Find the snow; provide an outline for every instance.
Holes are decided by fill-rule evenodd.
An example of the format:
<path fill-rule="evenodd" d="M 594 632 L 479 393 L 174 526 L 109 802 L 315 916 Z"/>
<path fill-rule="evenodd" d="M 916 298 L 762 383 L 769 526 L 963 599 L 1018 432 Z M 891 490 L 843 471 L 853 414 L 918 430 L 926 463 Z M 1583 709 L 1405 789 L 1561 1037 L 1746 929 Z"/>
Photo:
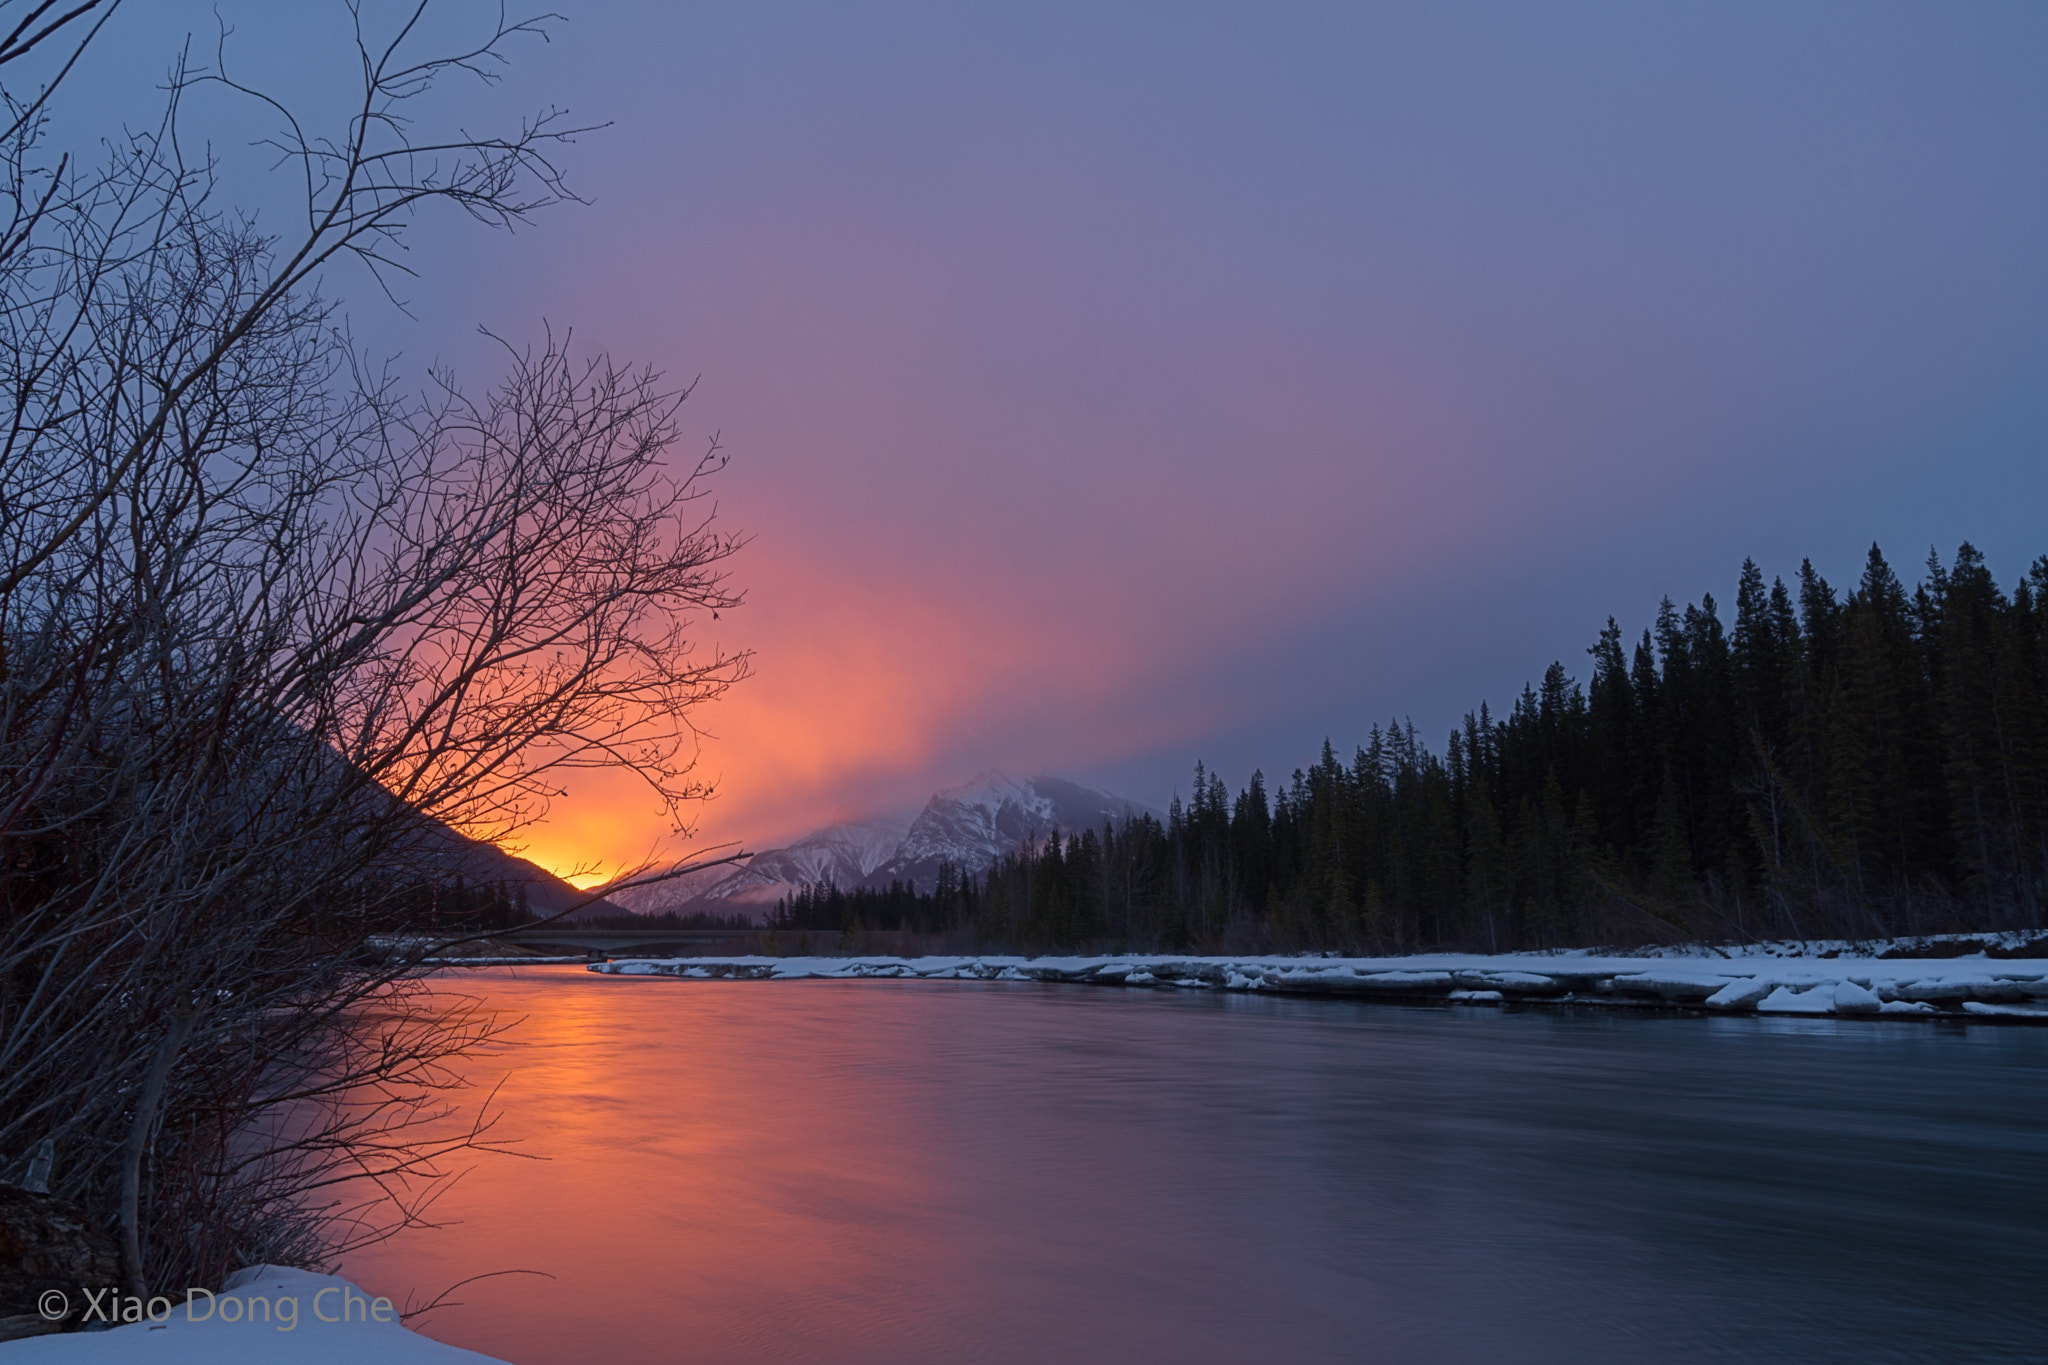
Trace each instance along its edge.
<path fill-rule="evenodd" d="M 1787 985 L 1779 987 L 1757 1004 L 1757 1011 L 1761 1013 L 1818 1014 L 1833 1013 L 1835 1009 L 1833 992 L 1817 984 Z"/>
<path fill-rule="evenodd" d="M 2040 1006 L 1995 1004 L 1972 1000 L 1963 1002 L 1961 1009 L 1972 1016 L 1992 1016 L 2035 1020 L 2048 1023 L 2048 1007 Z"/>
<path fill-rule="evenodd" d="M 933 885 L 941 862 L 963 871 L 978 873 L 999 856 L 1035 845 L 1058 828 L 1069 835 L 1150 812 L 1138 803 L 1052 776 L 1028 777 L 990 769 L 964 785 L 935 792 L 917 816 L 890 860 L 875 869 L 866 883 L 877 887 L 897 878 L 926 890 Z"/>
<path fill-rule="evenodd" d="M 1095 956 L 782 957 L 627 959 L 589 964 L 589 971 L 611 975 L 723 980 L 844 980 L 877 978 L 1059 982 L 1128 988 L 1193 989 L 1489 1004 L 1557 1004 L 1847 1018 L 2048 1022 L 2048 959 L 1969 956 L 1921 959 L 1883 958 L 1886 943 L 1851 951 L 1832 944 L 1823 956 L 1794 956 L 1771 944 L 1672 961 L 1672 955 L 1612 956 L 1581 952 L 1485 955 L 1437 954 L 1384 958 L 1189 956 L 1121 954 Z"/>
<path fill-rule="evenodd" d="M 1013 805 L 1049 822 L 1053 817 L 1052 803 L 1039 794 L 1031 778 L 992 769 L 983 771 L 965 783 L 935 792 L 932 800 L 981 809 L 991 816 L 1005 805 Z"/>
<path fill-rule="evenodd" d="M 635 913 L 650 914 L 684 910 L 714 901 L 730 902 L 739 907 L 769 905 L 806 887 L 829 883 L 845 888 L 859 885 L 895 853 L 911 825 L 913 812 L 892 812 L 841 822 L 811 831 L 786 846 L 759 851 L 744 866 L 707 869 L 702 873 L 607 893 L 607 899 Z"/>
<path fill-rule="evenodd" d="M 1699 973 L 1635 972 L 1614 977 L 1615 988 L 1644 993 L 1652 993 L 1669 1000 L 1704 1001 L 1720 993 L 1726 987 L 1726 978 Z"/>
<path fill-rule="evenodd" d="M 832 884 L 843 890 L 884 886 L 897 879 L 930 891 L 942 862 L 978 876 L 995 858 L 1037 844 L 1056 828 L 1069 834 L 1155 812 L 1136 802 L 1056 777 L 1029 777 L 988 769 L 963 785 L 935 791 L 923 807 L 847 820 L 812 831 L 784 847 L 763 850 L 738 869 L 720 868 L 606 894 L 610 901 L 637 913 L 656 914 L 725 901 L 727 908 L 766 907 L 805 888 Z"/>
<path fill-rule="evenodd" d="M 1773 983 L 1752 978 L 1744 979 L 1739 978 L 1729 981 L 1703 1002 L 1710 1008 L 1728 1010 L 1748 1009 L 1755 1006 L 1773 991 Z"/>
<path fill-rule="evenodd" d="M 1476 989 L 1507 990 L 1542 993 L 1564 989 L 1554 977 L 1527 972 L 1509 971 L 1456 971 L 1451 974 L 1460 985 Z"/>
<path fill-rule="evenodd" d="M 40 1336 L 7 1343 L 5 1359 L 11 1365 L 42 1361 L 65 1365 L 364 1365 L 505 1365 L 499 1359 L 436 1342 L 400 1326 L 389 1300 L 376 1298 L 343 1278 L 261 1264 L 234 1273 L 217 1296 L 201 1291 L 151 1301 L 159 1309 L 159 1319 L 100 1330 Z"/>

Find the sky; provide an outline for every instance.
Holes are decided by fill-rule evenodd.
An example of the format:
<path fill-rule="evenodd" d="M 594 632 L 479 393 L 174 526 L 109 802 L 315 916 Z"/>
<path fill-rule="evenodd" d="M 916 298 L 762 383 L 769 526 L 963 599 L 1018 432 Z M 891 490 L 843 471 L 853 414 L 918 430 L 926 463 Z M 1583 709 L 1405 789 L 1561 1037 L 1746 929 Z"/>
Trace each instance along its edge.
<path fill-rule="evenodd" d="M 696 386 L 683 417 L 693 445 L 717 434 L 733 461 L 716 483 L 721 524 L 753 538 L 731 567 L 747 605 L 699 627 L 704 644 L 753 651 L 753 676 L 702 715 L 701 773 L 719 786 L 683 842 L 628 779 L 593 774 L 523 837 L 537 862 L 590 875 L 731 840 L 767 848 L 831 820 L 909 806 L 988 767 L 1066 776 L 1163 807 L 1201 759 L 1235 785 L 1309 763 L 1326 736 L 1346 755 L 1373 723 L 1406 717 L 1434 744 L 1482 698 L 1501 708 L 1554 658 L 1584 680 L 1587 648 L 1608 616 L 1639 632 L 1663 598 L 1730 602 L 1744 557 L 1788 579 L 1804 556 L 1846 589 L 1874 540 L 1911 583 L 1930 549 L 1974 542 L 2007 585 L 2048 547 L 2048 10 L 2036 4 L 1088 4 L 558 3 L 547 43 L 523 42 L 497 85 L 451 87 L 447 104 L 474 130 L 552 103 L 596 124 L 563 158 L 585 206 L 560 206 L 509 236 L 438 218 L 415 229 L 401 315 L 364 278 L 333 278 L 357 334 L 415 372 L 436 361 L 487 384 L 496 364 L 476 328 L 531 341 L 547 326 Z M 320 112 L 350 76 L 329 6 L 223 5 L 236 73 Z M 213 44 L 212 6 L 172 3 L 120 15 L 79 79 L 106 109 L 147 109 L 151 83 L 186 30 Z M 264 119 L 225 107 L 207 111 L 232 176 Z M 451 35 L 496 9 L 451 0 L 430 14 Z"/>

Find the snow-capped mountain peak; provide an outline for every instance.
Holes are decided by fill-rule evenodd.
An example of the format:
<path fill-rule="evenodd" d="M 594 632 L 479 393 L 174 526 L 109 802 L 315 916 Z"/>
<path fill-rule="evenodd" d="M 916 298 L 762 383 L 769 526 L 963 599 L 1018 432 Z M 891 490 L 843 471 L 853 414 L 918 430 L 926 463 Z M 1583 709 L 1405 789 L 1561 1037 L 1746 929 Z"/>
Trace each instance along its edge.
<path fill-rule="evenodd" d="M 682 879 L 613 893 L 611 899 L 637 913 L 652 914 L 696 908 L 716 908 L 723 914 L 732 907 L 706 905 L 713 902 L 736 902 L 740 905 L 770 905 L 799 886 L 830 884 L 848 888 L 864 884 L 869 875 L 894 855 L 911 823 L 911 812 L 899 811 L 840 822 L 809 833 L 783 847 L 763 850 L 738 869 L 719 869 L 705 877 Z"/>
<path fill-rule="evenodd" d="M 996 769 L 990 769 L 978 774 L 967 782 L 955 787 L 943 789 L 933 794 L 932 801 L 944 800 L 994 810 L 1011 803 L 1022 808 L 1040 807 L 1048 819 L 1052 816 L 1051 802 L 1037 792 L 1033 779 Z"/>
<path fill-rule="evenodd" d="M 873 875 L 877 883 L 897 878 L 926 889 L 935 882 L 941 862 L 970 873 L 985 869 L 995 858 L 1034 845 L 1057 830 L 1071 833 L 1127 819 L 1147 809 L 1129 800 L 1047 775 L 1027 778 L 992 770 L 961 786 L 936 792 L 911 826 L 894 858 Z"/>
<path fill-rule="evenodd" d="M 949 864 L 963 873 L 978 874 L 998 857 L 1038 844 L 1056 830 L 1073 833 L 1153 812 L 1138 803 L 1052 776 L 1027 777 L 990 769 L 960 785 L 935 792 L 913 819 L 907 811 L 845 821 L 812 832 L 786 846 L 760 852 L 746 866 L 711 881 L 683 880 L 614 893 L 611 899 L 639 913 L 766 906 L 803 887 L 830 883 L 843 889 L 906 882 L 928 892 L 936 883 L 940 865 Z"/>

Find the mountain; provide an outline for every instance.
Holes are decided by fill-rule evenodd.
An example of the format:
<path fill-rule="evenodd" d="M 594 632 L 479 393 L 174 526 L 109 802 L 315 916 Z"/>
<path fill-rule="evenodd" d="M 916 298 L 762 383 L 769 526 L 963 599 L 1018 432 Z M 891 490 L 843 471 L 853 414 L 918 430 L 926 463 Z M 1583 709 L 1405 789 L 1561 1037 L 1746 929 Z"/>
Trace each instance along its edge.
<path fill-rule="evenodd" d="M 1156 812 L 1144 805 L 1053 776 L 1025 777 L 991 770 L 963 785 L 935 792 L 913 819 L 907 812 L 843 822 L 813 832 L 787 846 L 758 853 L 739 871 L 718 870 L 663 883 L 606 893 L 611 903 L 644 914 L 765 909 L 804 886 L 831 883 L 844 889 L 907 882 L 927 892 L 934 887 L 942 862 L 968 873 L 982 873 L 996 857 L 1038 843 L 1056 829 L 1069 833 Z"/>
<path fill-rule="evenodd" d="M 720 864 L 648 884 L 620 889 L 606 888 L 607 902 L 623 911 L 638 914 L 658 915 L 669 912 L 688 913 L 692 910 L 711 908 L 726 914 L 723 906 L 707 906 L 706 897 L 711 890 L 734 875 L 735 865 Z"/>
<path fill-rule="evenodd" d="M 553 915 L 585 901 L 590 894 L 527 860 L 484 841 L 476 840 L 443 825 L 434 832 L 442 847 L 436 859 L 446 872 L 458 874 L 470 882 L 488 885 L 502 884 L 511 892 L 524 885 L 529 909 L 537 916 Z M 570 912 L 569 920 L 620 914 L 620 905 L 600 899 Z"/>
<path fill-rule="evenodd" d="M 1056 830 L 1071 834 L 1153 812 L 1139 803 L 1049 775 L 1027 778 L 990 770 L 961 786 L 934 793 L 911 826 L 893 857 L 870 874 L 868 885 L 882 885 L 897 879 L 929 891 L 936 883 L 940 864 L 949 863 L 959 870 L 980 873 L 997 857 L 1039 842 Z"/>
<path fill-rule="evenodd" d="M 708 909 L 723 913 L 756 907 L 772 907 L 776 901 L 803 886 L 830 883 L 847 888 L 862 885 L 874 871 L 896 853 L 912 823 L 909 812 L 899 812 L 843 822 L 811 832 L 787 846 L 760 852 L 741 868 L 721 867 L 667 881 L 607 893 L 609 901 L 643 915 Z"/>

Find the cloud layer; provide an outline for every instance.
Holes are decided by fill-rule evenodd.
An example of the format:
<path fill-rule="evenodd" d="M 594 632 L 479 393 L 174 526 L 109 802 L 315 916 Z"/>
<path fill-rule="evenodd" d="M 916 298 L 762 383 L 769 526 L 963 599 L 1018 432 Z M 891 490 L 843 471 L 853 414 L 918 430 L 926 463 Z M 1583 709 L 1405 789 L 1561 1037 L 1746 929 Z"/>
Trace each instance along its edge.
<path fill-rule="evenodd" d="M 392 325 L 365 291 L 355 313 L 367 338 L 489 378 L 474 323 L 518 339 L 549 323 L 699 384 L 688 410 L 734 452 L 722 515 L 756 537 L 734 568 L 751 604 L 706 629 L 756 653 L 757 676 L 706 716 L 705 771 L 723 779 L 700 838 L 772 842 L 844 813 L 911 802 L 986 765 L 1066 772 L 1161 804 L 1198 755 L 1240 782 L 1255 764 L 1282 770 L 1397 713 L 1435 735 L 1484 695 L 1500 703 L 1555 656 L 1574 666 L 1608 612 L 1639 629 L 1661 595 L 1728 597 L 1745 554 L 1784 574 L 1805 554 L 1847 579 L 1874 538 L 1904 567 L 1971 537 L 2006 580 L 2039 552 L 2048 386 L 2048 88 L 2037 78 L 2048 18 L 2038 7 L 1749 6 L 1341 7 L 786 5 L 592 6 L 479 100 L 509 113 L 550 99 L 617 125 L 584 141 L 568 163 L 593 203 L 505 239 L 429 223 L 416 237 L 415 325 Z M 528 841 L 550 866 L 613 865 L 677 848 L 627 782 L 591 781 Z M 293 34 L 238 15 L 251 68 L 291 66 Z"/>

